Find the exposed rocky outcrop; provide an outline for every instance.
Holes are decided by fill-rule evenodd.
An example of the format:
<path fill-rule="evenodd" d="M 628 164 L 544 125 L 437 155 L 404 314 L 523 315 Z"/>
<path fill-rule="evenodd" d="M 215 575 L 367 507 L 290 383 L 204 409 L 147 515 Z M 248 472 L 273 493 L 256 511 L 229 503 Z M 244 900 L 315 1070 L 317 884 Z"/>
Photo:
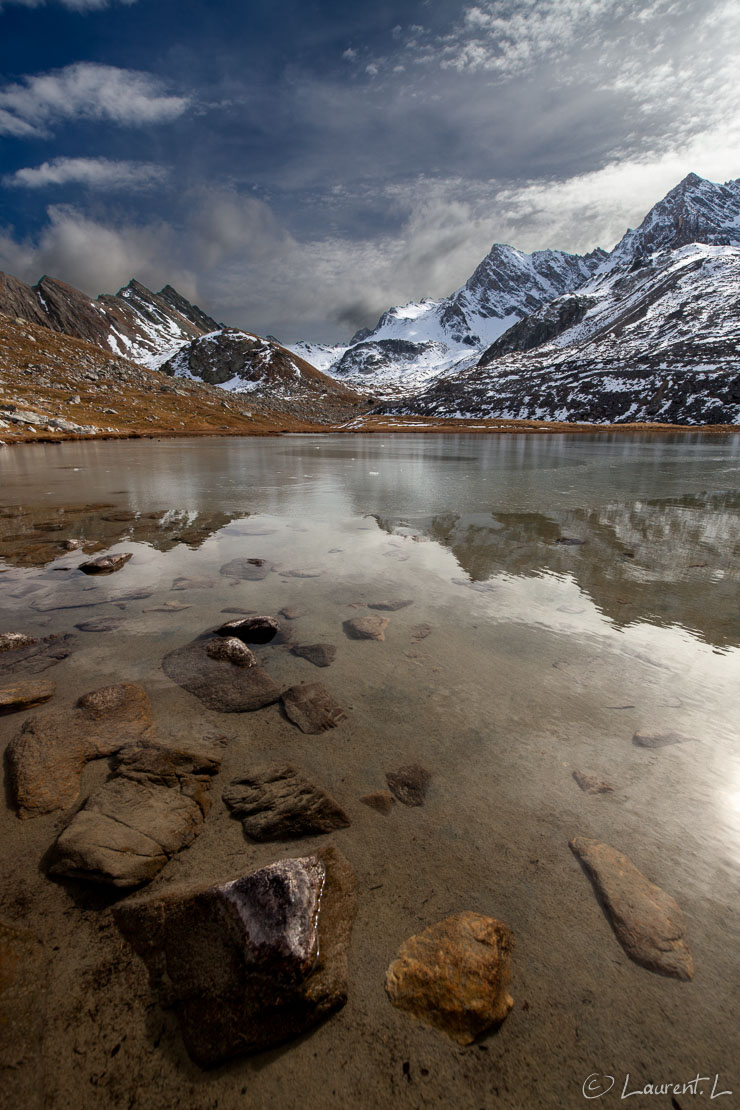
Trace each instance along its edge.
<path fill-rule="evenodd" d="M 344 1005 L 347 997 L 348 950 L 356 907 L 354 874 L 347 860 L 331 846 L 314 855 L 280 861 L 256 871 L 212 885 L 170 886 L 160 893 L 128 899 L 113 911 L 121 932 L 146 963 L 152 983 L 165 1005 L 174 1008 L 188 1053 L 200 1067 L 213 1067 L 235 1056 L 263 1051 L 304 1033 Z"/>
<path fill-rule="evenodd" d="M 210 777 L 218 771 L 221 759 L 216 753 L 202 754 L 165 747 L 150 742 L 127 745 L 118 753 L 114 775 L 93 792 L 60 835 L 52 851 L 50 874 L 89 880 L 123 888 L 134 887 L 151 880 L 177 851 L 190 844 L 201 830 L 210 805 Z"/>
<path fill-rule="evenodd" d="M 237 779 L 224 791 L 223 798 L 235 817 L 241 821 L 246 835 L 257 841 L 277 840 L 326 833 L 349 826 L 350 819 L 336 800 L 312 782 L 299 770 L 291 765 L 278 765 L 263 769 L 257 769 Z"/>
<path fill-rule="evenodd" d="M 101 688 L 81 697 L 73 710 L 43 710 L 25 722 L 20 731 L 10 742 L 5 753 L 9 787 L 21 818 L 33 817 L 69 807 L 78 796 L 82 769 L 90 760 L 113 754 L 129 743 L 152 737 L 154 726 L 148 697 L 140 686 L 125 683 Z"/>
<path fill-rule="evenodd" d="M 637 963 L 653 971 L 682 980 L 691 980 L 694 974 L 693 960 L 686 940 L 683 914 L 673 898 L 646 878 L 625 855 L 609 845 L 584 837 L 577 837 L 570 841 L 570 847 L 581 861 L 592 880 L 617 937 L 628 955 Z"/>
<path fill-rule="evenodd" d="M 460 1044 L 470 1044 L 480 1035 L 504 1020 L 514 1003 L 509 993 L 511 952 L 513 947 L 513 936 L 509 927 L 496 919 L 468 911 L 451 916 L 403 942 L 386 975 L 386 992 L 394 1005 L 445 1033 Z"/>

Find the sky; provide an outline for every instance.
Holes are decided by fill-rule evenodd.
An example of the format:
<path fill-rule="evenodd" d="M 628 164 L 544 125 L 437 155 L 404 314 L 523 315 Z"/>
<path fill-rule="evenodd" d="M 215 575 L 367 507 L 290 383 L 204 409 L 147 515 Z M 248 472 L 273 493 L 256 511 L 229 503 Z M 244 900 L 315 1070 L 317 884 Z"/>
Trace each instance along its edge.
<path fill-rule="evenodd" d="M 599 246 L 608 249 L 689 171 L 719 182 L 740 177 L 740 2 L 731 0 L 380 0 L 361 6 L 345 0 L 0 0 L 0 269 L 34 283 L 46 272 L 92 294 L 114 292 L 134 276 L 156 291 L 168 282 L 220 321 L 283 340 L 344 341 L 395 303 L 445 295 L 462 285 L 496 241 L 527 250 L 555 248 L 582 253 Z"/>

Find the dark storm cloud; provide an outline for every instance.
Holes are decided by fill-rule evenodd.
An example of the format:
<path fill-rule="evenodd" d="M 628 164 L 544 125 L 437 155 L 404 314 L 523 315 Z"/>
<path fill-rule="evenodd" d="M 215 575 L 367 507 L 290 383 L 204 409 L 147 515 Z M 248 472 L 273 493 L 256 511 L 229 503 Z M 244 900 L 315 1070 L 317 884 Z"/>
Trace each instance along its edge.
<path fill-rule="evenodd" d="M 728 0 L 544 0 L 376 3 L 365 12 L 343 3 L 209 3 L 199 0 L 143 2 L 75 20 L 75 36 L 43 72 L 26 59 L 24 71 L 0 87 L 7 137 L 5 210 L 15 212 L 0 240 L 0 266 L 32 277 L 45 268 L 94 292 L 124 283 L 133 272 L 150 283 L 178 282 L 218 317 L 285 338 L 328 338 L 370 323 L 393 302 L 446 293 L 464 281 L 495 240 L 511 241 L 525 249 L 550 246 L 576 250 L 609 246 L 689 169 L 717 179 L 736 176 L 740 98 L 735 78 L 740 10 Z M 90 86 L 107 66 L 122 90 L 121 98 L 63 96 L 73 74 L 86 74 Z M 116 209 L 97 200 L 103 188 L 116 188 Z M 86 44 L 78 29 L 97 22 L 97 37 Z M 131 189 L 125 199 L 120 181 L 157 187 Z M 129 121 L 112 116 L 114 103 Z M 105 38 L 103 18 L 116 33 Z"/>

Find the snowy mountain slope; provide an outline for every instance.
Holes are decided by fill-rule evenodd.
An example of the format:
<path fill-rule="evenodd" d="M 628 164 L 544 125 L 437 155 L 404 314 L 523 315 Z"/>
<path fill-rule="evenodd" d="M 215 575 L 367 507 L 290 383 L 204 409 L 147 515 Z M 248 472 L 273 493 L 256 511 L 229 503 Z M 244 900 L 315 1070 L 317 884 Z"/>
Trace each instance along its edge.
<path fill-rule="evenodd" d="M 516 322 L 558 296 L 583 284 L 608 257 L 599 249 L 584 257 L 553 250 L 537 251 L 529 255 L 505 244 L 495 244 L 465 285 L 447 298 L 408 303 L 385 311 L 374 329 L 360 331 L 345 349 L 298 343 L 289 349 L 308 358 L 330 374 L 361 389 L 386 395 L 409 394 L 439 376 L 458 372 L 476 362 L 480 351 Z"/>
<path fill-rule="evenodd" d="M 322 373 L 309 363 L 275 341 L 235 329 L 221 329 L 198 337 L 182 347 L 159 368 L 173 377 L 195 380 L 217 386 L 228 392 L 253 395 L 255 401 L 279 411 L 290 411 L 292 415 L 329 421 L 349 419 L 357 415 L 358 408 L 367 408 L 358 394 L 345 385 Z"/>
<path fill-rule="evenodd" d="M 152 368 L 183 344 L 203 333 L 220 327 L 217 323 L 168 285 L 157 295 L 134 279 L 115 295 L 103 294 L 95 300 L 64 282 L 45 276 L 33 287 L 8 275 L 0 274 L 0 312 L 48 327 L 54 331 L 90 342 Z"/>
<path fill-rule="evenodd" d="M 404 411 L 424 414 L 618 422 L 650 420 L 677 423 L 740 423 L 740 247 L 696 243 L 651 255 L 637 268 L 630 264 L 595 277 L 573 296 L 558 299 L 505 334 L 484 353 L 478 366 L 436 385 L 411 400 Z M 571 326 L 558 327 L 570 312 Z"/>

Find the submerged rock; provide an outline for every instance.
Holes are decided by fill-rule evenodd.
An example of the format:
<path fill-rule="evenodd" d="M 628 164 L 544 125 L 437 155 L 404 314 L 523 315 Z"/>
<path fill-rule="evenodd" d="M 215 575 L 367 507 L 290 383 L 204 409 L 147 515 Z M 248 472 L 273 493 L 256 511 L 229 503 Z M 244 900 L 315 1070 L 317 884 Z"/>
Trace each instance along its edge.
<path fill-rule="evenodd" d="M 348 950 L 356 907 L 354 875 L 344 855 L 330 846 L 315 855 L 283 860 L 251 873 L 207 887 L 200 884 L 172 886 L 159 893 L 127 899 L 113 911 L 119 929 L 143 959 L 164 1004 L 174 1009 L 189 1056 L 202 1067 L 213 1067 L 233 1057 L 263 1051 L 303 1034 L 345 1004 L 347 996 Z"/>
<path fill-rule="evenodd" d="M 286 619 L 291 621 L 299 618 L 305 614 L 306 610 L 299 606 L 285 606 L 280 611 L 280 615 Z"/>
<path fill-rule="evenodd" d="M 384 815 L 388 814 L 395 804 L 395 797 L 390 792 L 384 791 L 377 791 L 361 797 L 359 801 L 365 805 Z"/>
<path fill-rule="evenodd" d="M 292 648 L 292 653 L 297 656 L 306 659 L 318 667 L 327 667 L 334 661 L 336 654 L 336 645 L 328 643 L 315 643 L 317 644 L 297 645 Z"/>
<path fill-rule="evenodd" d="M 219 770 L 220 758 L 169 748 L 152 743 L 126 745 L 118 754 L 114 776 L 93 792 L 60 835 L 53 850 L 50 873 L 111 884 L 116 887 L 132 887 L 151 880 L 177 851 L 191 843 L 201 830 L 210 804 L 210 777 Z"/>
<path fill-rule="evenodd" d="M 599 794 L 609 792 L 613 792 L 614 787 L 604 781 L 600 780 L 594 776 L 575 770 L 572 776 L 583 792 L 590 794 Z"/>
<path fill-rule="evenodd" d="M 248 617 L 227 622 L 214 631 L 217 636 L 236 637 L 246 643 L 253 644 L 266 644 L 273 640 L 279 631 L 279 624 L 275 617 L 261 615 Z"/>
<path fill-rule="evenodd" d="M 81 771 L 90 760 L 115 753 L 125 745 L 152 735 L 154 728 L 148 696 L 141 687 L 133 684 L 120 684 L 102 688 L 80 698 L 73 710 L 47 710 L 24 722 L 20 732 L 9 743 L 5 755 L 10 789 L 21 818 L 33 817 L 68 807 L 78 797 Z"/>
<path fill-rule="evenodd" d="M 361 616 L 344 621 L 343 626 L 346 634 L 349 638 L 381 641 L 385 639 L 384 631 L 389 623 L 389 618 L 384 618 L 374 615 Z"/>
<path fill-rule="evenodd" d="M 413 604 L 413 599 L 406 599 L 408 600 L 384 601 L 373 603 L 368 603 L 368 608 L 380 611 L 394 612 L 409 606 Z"/>
<path fill-rule="evenodd" d="M 105 617 L 101 617 L 82 622 L 75 625 L 77 629 L 87 632 L 106 632 L 118 630 L 123 623 L 125 623 L 126 618 Z"/>
<path fill-rule="evenodd" d="M 650 733 L 642 731 L 637 731 L 633 736 L 633 743 L 637 746 L 648 748 L 658 748 L 666 746 L 688 742 L 696 741 L 696 738 L 674 732 L 660 733 Z"/>
<path fill-rule="evenodd" d="M 47 701 L 52 697 L 57 686 L 53 681 L 44 679 L 27 679 L 17 681 L 13 683 L 0 685 L 0 714 L 26 709 Z"/>
<path fill-rule="evenodd" d="M 427 770 L 418 764 L 410 764 L 399 768 L 395 771 L 386 773 L 386 781 L 393 795 L 403 804 L 410 807 L 415 807 L 423 805 L 432 776 Z"/>
<path fill-rule="evenodd" d="M 209 657 L 218 660 L 225 661 L 237 666 L 250 667 L 257 665 L 257 660 L 254 654 L 243 641 L 236 637 L 229 637 L 225 638 L 215 637 L 206 644 L 206 651 Z"/>
<path fill-rule="evenodd" d="M 585 544 L 586 541 L 581 538 L 561 536 L 554 541 L 558 544 L 566 546 L 579 546 Z"/>
<path fill-rule="evenodd" d="M 508 991 L 513 934 L 507 925 L 493 918 L 468 911 L 453 915 L 411 937 L 401 945 L 395 960 L 388 968 L 385 987 L 391 1002 L 426 1023 L 442 1031 L 460 1044 L 470 1044 L 481 1034 L 505 1019 L 514 1004 Z"/>
<path fill-rule="evenodd" d="M 177 591 L 195 589 L 209 589 L 213 587 L 214 583 L 212 579 L 203 577 L 190 577 L 182 576 L 175 579 L 170 590 Z"/>
<path fill-rule="evenodd" d="M 253 839 L 260 841 L 274 840 L 326 833 L 350 825 L 350 819 L 335 799 L 313 783 L 292 765 L 282 765 L 254 771 L 234 781 L 223 793 L 223 799 L 232 811 L 232 815 L 241 820 L 246 834 Z"/>
<path fill-rule="evenodd" d="M 225 576 L 237 578 L 249 581 L 257 581 L 265 579 L 273 569 L 271 563 L 261 558 L 235 558 L 220 568 L 220 573 Z"/>
<path fill-rule="evenodd" d="M 134 553 L 128 552 L 100 556 L 92 560 L 87 561 L 79 566 L 80 570 L 89 575 L 98 574 L 110 574 L 119 571 L 132 557 Z"/>
<path fill-rule="evenodd" d="M 162 661 L 162 669 L 170 679 L 201 700 L 207 708 L 224 712 L 241 712 L 252 711 L 277 702 L 280 697 L 280 688 L 261 666 L 242 666 L 226 665 L 222 659 L 213 659 L 208 652 L 208 644 L 213 641 L 207 637 L 199 637 L 184 646 L 169 653 Z"/>
<path fill-rule="evenodd" d="M 683 980 L 692 980 L 694 972 L 693 962 L 685 937 L 685 927 L 682 912 L 673 898 L 646 878 L 625 855 L 609 845 L 585 837 L 576 837 L 570 841 L 570 847 L 584 865 L 594 884 L 618 939 L 626 952 L 635 962 L 651 970 Z"/>
<path fill-rule="evenodd" d="M 319 568 L 296 568 L 298 569 L 280 570 L 279 573 L 281 577 L 293 577 L 301 579 L 305 579 L 318 577 L 322 575 L 323 570 Z"/>
<path fill-rule="evenodd" d="M 0 678 L 6 675 L 15 673 L 32 674 L 41 673 L 65 659 L 71 654 L 74 637 L 70 634 L 54 634 L 39 641 L 35 640 L 23 646 L 17 646 L 0 655 Z"/>
<path fill-rule="evenodd" d="M 313 734 L 336 727 L 348 716 L 325 687 L 320 682 L 293 686 L 284 691 L 281 697 L 286 714 L 304 733 Z"/>

